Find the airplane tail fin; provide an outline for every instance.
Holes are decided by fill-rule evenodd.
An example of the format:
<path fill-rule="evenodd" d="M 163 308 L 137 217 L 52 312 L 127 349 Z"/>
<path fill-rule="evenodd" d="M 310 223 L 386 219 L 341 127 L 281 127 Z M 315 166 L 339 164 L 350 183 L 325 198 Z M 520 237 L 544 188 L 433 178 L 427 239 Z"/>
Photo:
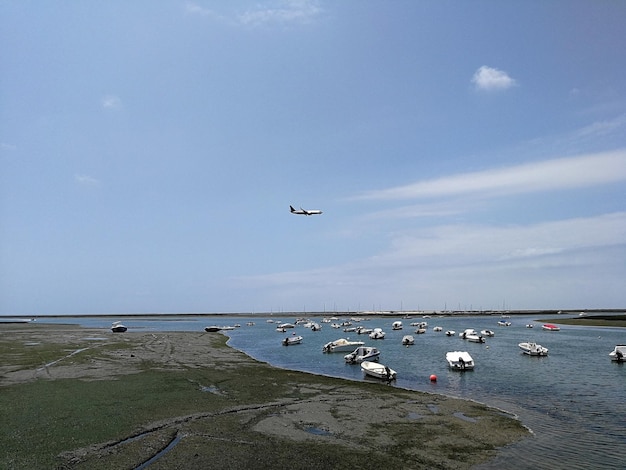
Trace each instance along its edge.
<path fill-rule="evenodd" d="M 295 208 L 294 210 L 293 206 L 290 205 L 290 210 L 291 212 L 295 212 Z"/>

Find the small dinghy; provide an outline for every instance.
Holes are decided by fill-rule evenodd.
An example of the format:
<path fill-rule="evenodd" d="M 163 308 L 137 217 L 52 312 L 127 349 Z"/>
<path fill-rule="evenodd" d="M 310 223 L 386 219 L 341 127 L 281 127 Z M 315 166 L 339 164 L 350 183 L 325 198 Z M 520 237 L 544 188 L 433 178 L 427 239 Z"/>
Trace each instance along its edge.
<path fill-rule="evenodd" d="M 385 365 L 374 362 L 369 361 L 365 361 L 361 363 L 361 368 L 366 375 L 379 379 L 390 381 L 395 380 L 397 376 L 396 371 L 392 369 Z"/>

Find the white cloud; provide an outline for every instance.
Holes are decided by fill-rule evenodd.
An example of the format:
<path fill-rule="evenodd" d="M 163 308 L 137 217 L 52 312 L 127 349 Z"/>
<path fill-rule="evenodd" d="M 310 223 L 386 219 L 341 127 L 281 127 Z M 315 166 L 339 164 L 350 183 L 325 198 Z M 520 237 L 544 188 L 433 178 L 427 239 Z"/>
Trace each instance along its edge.
<path fill-rule="evenodd" d="M 197 15 L 202 16 L 218 16 L 212 10 L 203 7 L 195 3 L 189 2 L 185 6 L 185 12 L 189 14 Z"/>
<path fill-rule="evenodd" d="M 91 186 L 91 187 L 100 185 L 100 183 L 97 179 L 87 175 L 76 174 L 75 176 L 75 180 L 79 185 L 86 186 Z"/>
<path fill-rule="evenodd" d="M 102 98 L 101 103 L 103 108 L 108 109 L 116 109 L 120 108 L 122 104 L 120 98 L 114 95 L 107 95 Z"/>
<path fill-rule="evenodd" d="M 455 175 L 382 190 L 369 191 L 355 198 L 367 200 L 384 200 L 417 199 L 459 196 L 473 194 L 482 196 L 516 194 L 587 187 L 618 182 L 626 180 L 626 149 L 609 152 L 563 158 L 525 164 L 509 167 Z"/>
<path fill-rule="evenodd" d="M 622 114 L 613 119 L 595 122 L 590 125 L 578 130 L 574 135 L 574 139 L 586 139 L 600 137 L 612 134 L 616 132 L 624 132 L 624 128 L 626 128 L 626 114 Z"/>
<path fill-rule="evenodd" d="M 626 211 L 593 217 L 568 219 L 523 226 L 515 225 L 501 227 L 492 225 L 464 224 L 445 225 L 394 234 L 390 244 L 379 253 L 350 263 L 311 270 L 276 273 L 244 279 L 247 284 L 286 293 L 294 301 L 306 299 L 345 298 L 346 289 L 364 305 L 374 304 L 395 305 L 400 298 L 413 307 L 442 308 L 445 300 L 452 306 L 461 301 L 493 308 L 507 296 L 507 301 L 516 303 L 515 308 L 549 308 L 557 300 L 561 309 L 568 298 L 577 299 L 580 294 L 580 283 L 588 283 L 591 278 L 596 284 L 593 297 L 614 303 L 623 297 L 623 289 L 616 291 L 616 286 L 623 282 L 623 256 L 626 238 Z"/>
<path fill-rule="evenodd" d="M 504 90 L 513 87 L 517 82 L 509 76 L 506 72 L 486 66 L 482 66 L 473 74 L 472 81 L 478 89 L 487 91 L 496 90 Z"/>
<path fill-rule="evenodd" d="M 249 25 L 257 25 L 271 23 L 292 23 L 297 22 L 302 23 L 306 23 L 311 21 L 321 13 L 321 9 L 316 1 L 308 0 L 286 0 L 277 3 L 275 7 L 269 4 L 260 4 L 257 8 L 248 10 L 239 15 L 239 21 L 244 24 Z"/>

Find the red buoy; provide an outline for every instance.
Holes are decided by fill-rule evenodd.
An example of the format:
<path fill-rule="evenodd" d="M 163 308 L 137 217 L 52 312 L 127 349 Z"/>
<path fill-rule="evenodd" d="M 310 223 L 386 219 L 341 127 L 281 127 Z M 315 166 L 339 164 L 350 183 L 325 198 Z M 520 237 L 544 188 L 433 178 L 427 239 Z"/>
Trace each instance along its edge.
<path fill-rule="evenodd" d="M 430 375 L 430 381 L 432 382 L 436 382 L 437 380 L 437 376 L 435 374 L 431 374 L 433 375 Z"/>

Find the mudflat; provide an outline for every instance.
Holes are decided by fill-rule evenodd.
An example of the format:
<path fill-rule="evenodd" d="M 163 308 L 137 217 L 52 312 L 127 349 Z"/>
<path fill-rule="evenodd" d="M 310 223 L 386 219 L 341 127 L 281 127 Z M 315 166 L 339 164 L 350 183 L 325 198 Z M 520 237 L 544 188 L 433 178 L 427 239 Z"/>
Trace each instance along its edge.
<path fill-rule="evenodd" d="M 115 333 L 66 325 L 20 324 L 0 326 L 0 422 L 1 468 L 115 469 L 230 468 L 350 469 L 395 466 L 408 469 L 465 469 L 494 457 L 499 448 L 528 437 L 530 432 L 513 416 L 478 403 L 434 394 L 403 390 L 383 383 L 353 381 L 279 369 L 255 360 L 226 345 L 226 337 L 220 333 L 188 332 L 138 332 Z"/>

